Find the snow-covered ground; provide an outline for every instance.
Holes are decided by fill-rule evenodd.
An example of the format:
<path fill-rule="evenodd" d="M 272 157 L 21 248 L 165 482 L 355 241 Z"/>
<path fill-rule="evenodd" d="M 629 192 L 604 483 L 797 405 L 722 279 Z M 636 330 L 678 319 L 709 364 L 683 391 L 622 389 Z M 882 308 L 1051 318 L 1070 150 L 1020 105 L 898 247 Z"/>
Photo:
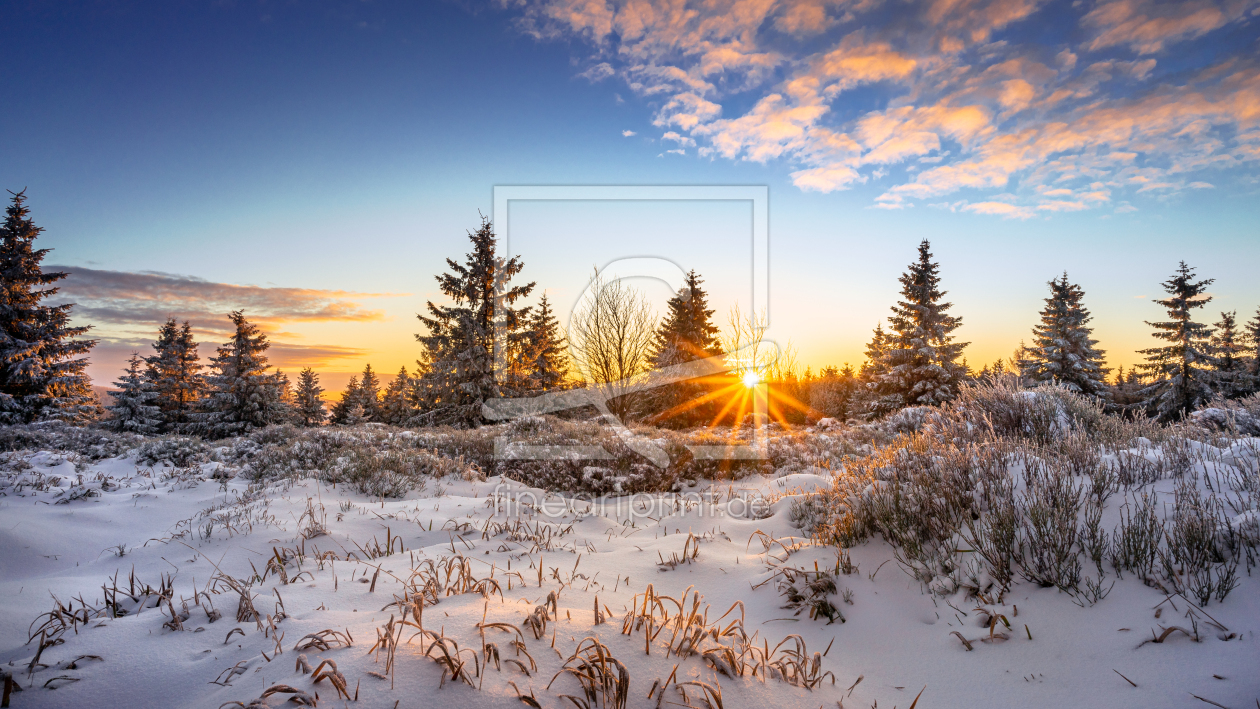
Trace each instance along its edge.
<path fill-rule="evenodd" d="M 53 453 L 32 457 L 26 479 L 42 478 L 47 490 L 11 487 L 0 501 L 0 662 L 23 688 L 11 697 L 12 707 L 214 707 L 238 701 L 247 706 L 276 684 L 319 697 L 319 707 L 521 706 L 516 690 L 546 707 L 572 706 L 565 694 L 587 701 L 575 674 L 557 674 L 587 638 L 597 638 L 628 672 L 628 707 L 706 705 L 706 683 L 727 707 L 909 707 L 921 693 L 917 707 L 1249 707 L 1260 697 L 1260 581 L 1247 575 L 1226 600 L 1199 610 L 1127 576 L 1098 604 L 1081 608 L 1068 594 L 1019 581 L 996 607 L 959 593 L 935 596 L 897 566 L 888 545 L 877 539 L 851 550 L 852 572 L 835 574 L 836 592 L 827 595 L 844 620 L 796 614 L 780 591 L 787 569 L 837 571 L 836 548 L 811 544 L 788 520 L 789 495 L 829 485 L 827 478 L 809 474 L 698 485 L 686 493 L 606 500 L 604 505 L 565 501 L 508 481 L 434 480 L 400 500 L 376 500 L 309 479 L 252 489 L 241 479 L 214 478 L 218 462 L 183 470 L 138 465 L 128 457 L 76 464 Z M 626 613 L 642 613 L 648 587 L 701 615 L 693 627 L 718 629 L 695 643 L 701 653 L 682 654 L 674 601 L 660 602 L 654 620 L 622 634 Z M 120 589 L 116 604 L 126 615 L 91 612 L 44 649 L 32 671 L 40 633 L 55 597 L 72 610 L 104 607 L 104 587 Z M 447 639 L 443 646 L 466 662 L 472 687 L 443 672 L 432 637 L 396 624 L 403 617 Z M 752 667 L 737 677 L 720 675 L 702 652 L 741 648 Z M 438 603 L 400 612 L 406 582 L 433 579 Z M 333 659 L 351 699 L 296 667 L 301 654 L 312 667 Z M 329 629 L 353 639 L 350 647 L 296 649 L 306 636 Z M 222 577 L 247 585 L 259 619 L 237 621 L 239 599 Z M 392 617 L 397 645 L 390 668 L 387 651 L 370 652 Z M 787 681 L 796 640 L 803 642 L 806 678 Z M 486 667 L 478 624 L 507 624 L 484 631 L 501 660 Z M 173 586 L 173 604 L 139 592 L 145 584 L 158 591 L 165 577 Z M 100 493 L 61 504 L 81 476 L 83 489 Z M 487 594 L 455 590 L 491 578 Z M 299 694 L 274 693 L 265 700 L 274 707 Z M 537 639 L 526 618 L 547 617 Z M 1199 638 L 1174 630 L 1160 643 L 1146 641 L 1175 626 Z M 741 617 L 746 644 L 729 623 Z M 535 610 L 556 594 L 555 609 Z"/>

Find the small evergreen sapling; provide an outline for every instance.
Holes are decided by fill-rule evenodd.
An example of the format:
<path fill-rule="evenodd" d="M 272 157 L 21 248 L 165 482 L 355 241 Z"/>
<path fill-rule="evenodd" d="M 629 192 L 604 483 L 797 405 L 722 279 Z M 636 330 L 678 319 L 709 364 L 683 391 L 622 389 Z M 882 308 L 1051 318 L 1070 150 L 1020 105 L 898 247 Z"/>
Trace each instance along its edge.
<path fill-rule="evenodd" d="M 128 367 L 115 385 L 119 390 L 108 392 L 113 399 L 113 404 L 107 407 L 111 415 L 107 423 L 109 427 L 116 431 L 149 435 L 156 432 L 161 421 L 159 408 L 153 403 L 157 396 L 141 369 L 142 360 L 138 353 L 133 353 L 128 362 Z"/>

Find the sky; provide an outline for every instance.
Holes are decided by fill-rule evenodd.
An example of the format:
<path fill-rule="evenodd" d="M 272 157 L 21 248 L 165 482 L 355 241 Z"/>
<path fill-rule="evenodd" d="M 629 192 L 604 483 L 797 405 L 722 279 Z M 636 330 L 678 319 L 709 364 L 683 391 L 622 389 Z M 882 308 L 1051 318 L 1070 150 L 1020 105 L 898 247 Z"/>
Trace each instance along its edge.
<path fill-rule="evenodd" d="M 415 362 L 426 300 L 441 300 L 433 277 L 468 250 L 467 233 L 492 214 L 495 185 L 765 185 L 769 194 L 769 319 L 774 340 L 792 344 L 801 367 L 860 362 L 871 330 L 887 316 L 919 240 L 930 240 L 973 367 L 1009 356 L 1035 323 L 1050 279 L 1066 271 L 1082 288 L 1109 365 L 1131 366 L 1154 341 L 1145 322 L 1162 319 L 1160 286 L 1183 259 L 1213 283 L 1202 320 L 1235 309 L 1244 321 L 1260 307 L 1260 50 L 1260 0 L 1086 0 L 1052 3 L 1033 0 L 620 0 L 127 2 L 8 2 L 0 26 L 1 87 L 8 103 L 0 116 L 0 186 L 25 191 L 51 265 L 70 273 L 59 295 L 99 340 L 89 372 L 99 385 L 114 381 L 130 351 L 145 352 L 167 315 L 193 322 L 206 358 L 224 338 L 228 311 L 242 308 L 270 334 L 272 362 L 288 371 L 311 365 L 334 390 L 368 362 L 387 376 Z M 519 201 L 497 227 L 526 264 L 522 275 L 566 317 L 594 270 L 627 255 L 663 258 L 704 276 L 720 323 L 734 305 L 748 310 L 752 217 L 747 201 Z M 643 289 L 659 308 L 669 292 L 648 282 Z"/>

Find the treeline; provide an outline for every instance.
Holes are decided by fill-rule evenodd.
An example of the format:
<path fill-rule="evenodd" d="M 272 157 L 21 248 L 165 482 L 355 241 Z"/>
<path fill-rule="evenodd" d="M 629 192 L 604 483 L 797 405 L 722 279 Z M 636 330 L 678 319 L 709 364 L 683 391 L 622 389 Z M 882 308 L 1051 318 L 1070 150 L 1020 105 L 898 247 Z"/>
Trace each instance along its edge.
<path fill-rule="evenodd" d="M 495 398 L 529 396 L 576 387 L 601 388 L 597 412 L 672 427 L 741 422 L 758 391 L 767 391 L 770 417 L 791 424 L 824 418 L 871 420 L 911 406 L 930 406 L 953 400 L 964 382 L 1014 376 L 1027 385 L 1054 384 L 1100 399 L 1114 409 L 1174 419 L 1216 397 L 1237 398 L 1260 391 L 1260 313 L 1243 325 L 1231 311 L 1211 326 L 1194 321 L 1194 313 L 1208 305 L 1207 285 L 1184 262 L 1164 285 L 1167 321 L 1149 323 L 1161 345 L 1143 351 L 1147 362 L 1112 378 L 1094 338 L 1082 289 L 1064 275 L 1053 280 L 1031 340 L 1010 359 L 973 371 L 962 356 L 967 344 L 954 338 L 963 318 L 953 315 L 928 241 L 920 243 L 917 258 L 900 277 L 901 295 L 888 320 L 876 326 L 859 370 L 847 365 L 799 373 L 790 356 L 760 348 L 765 327 L 755 319 L 733 315 L 724 333 L 715 323 L 701 277 L 692 270 L 659 320 L 642 295 L 621 281 L 603 282 L 597 273 L 565 332 L 544 294 L 536 306 L 524 306 L 536 283 L 513 284 L 524 263 L 496 256 L 496 238 L 488 220 L 469 236 L 472 248 L 462 261 L 447 260 L 448 271 L 435 277 L 450 305 L 428 303 L 416 338 L 421 350 L 413 371 L 404 366 L 386 386 L 368 364 L 331 407 L 325 407 L 318 374 L 307 367 L 294 382 L 267 361 L 268 338 L 238 310 L 229 316 L 234 333 L 203 366 L 190 324 L 170 319 L 160 326 L 150 355 L 134 354 L 110 393 L 114 403 L 102 411 L 85 372 L 93 340 L 81 338 L 90 328 L 68 326 L 72 305 L 44 305 L 66 273 L 42 272 L 41 263 L 48 250 L 33 247 L 41 230 L 31 222 L 23 193 L 14 193 L 0 239 L 0 423 L 28 423 L 45 420 L 98 421 L 116 429 L 145 434 L 180 433 L 220 439 L 279 422 L 305 426 L 371 423 L 402 426 L 449 425 L 464 427 L 484 424 L 482 403 Z M 729 372 L 642 390 L 638 385 L 648 373 L 735 351 Z"/>
<path fill-rule="evenodd" d="M 1140 351 L 1147 360 L 1126 372 L 1118 368 L 1112 381 L 1092 329 L 1083 290 L 1065 274 L 1047 283 L 1050 291 L 1029 344 L 1021 344 L 1012 358 L 972 371 L 961 356 L 966 343 L 955 342 L 952 334 L 961 324 L 961 318 L 950 315 L 928 241 L 920 243 L 918 260 L 901 276 L 901 300 L 893 307 L 887 330 L 878 324 L 866 349 L 866 359 L 860 370 L 827 368 L 817 378 L 808 372 L 799 382 L 791 377 L 780 383 L 786 394 L 799 396 L 820 413 L 841 419 L 873 419 L 910 406 L 930 406 L 954 399 L 962 382 L 1014 377 L 1026 386 L 1055 385 L 1098 399 L 1114 411 L 1149 415 L 1165 421 L 1175 420 L 1215 398 L 1234 399 L 1260 392 L 1260 308 L 1249 322 L 1239 325 L 1236 312 L 1223 312 L 1212 327 L 1194 320 L 1194 314 L 1213 300 L 1206 292 L 1213 279 L 1198 280 L 1194 270 L 1183 262 L 1162 286 L 1168 297 L 1154 301 L 1166 309 L 1167 320 L 1149 323 L 1153 337 L 1163 344 Z"/>

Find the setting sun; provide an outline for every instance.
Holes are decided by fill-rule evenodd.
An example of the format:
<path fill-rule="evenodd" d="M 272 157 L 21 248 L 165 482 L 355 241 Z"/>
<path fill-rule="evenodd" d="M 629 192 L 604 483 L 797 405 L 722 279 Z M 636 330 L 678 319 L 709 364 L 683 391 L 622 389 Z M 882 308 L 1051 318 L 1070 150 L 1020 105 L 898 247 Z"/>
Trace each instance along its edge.
<path fill-rule="evenodd" d="M 761 381 L 761 375 L 756 371 L 750 370 L 743 373 L 742 381 L 746 388 L 755 388 Z"/>

